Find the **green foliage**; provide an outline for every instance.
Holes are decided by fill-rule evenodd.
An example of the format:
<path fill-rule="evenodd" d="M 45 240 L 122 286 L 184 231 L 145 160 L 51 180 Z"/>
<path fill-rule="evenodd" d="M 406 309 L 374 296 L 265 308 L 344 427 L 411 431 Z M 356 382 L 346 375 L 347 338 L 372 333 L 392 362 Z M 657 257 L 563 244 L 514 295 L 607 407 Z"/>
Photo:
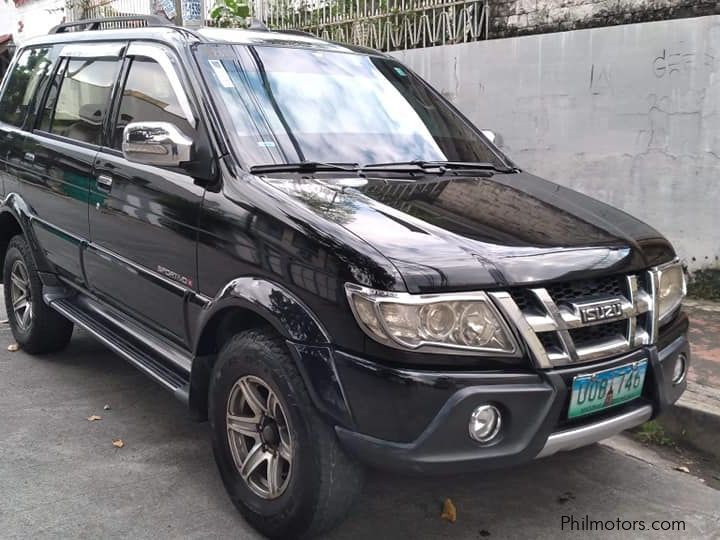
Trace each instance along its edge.
<path fill-rule="evenodd" d="M 693 275 L 688 284 L 688 296 L 708 300 L 720 301 L 720 269 L 711 269 L 697 270 Z"/>
<path fill-rule="evenodd" d="M 661 446 L 669 446 L 674 445 L 674 441 L 666 435 L 664 428 L 655 420 L 647 422 L 638 428 L 635 432 L 637 439 L 644 444 L 653 444 Z"/>
<path fill-rule="evenodd" d="M 247 26 L 247 19 L 250 15 L 250 6 L 242 0 L 219 0 L 213 7 L 210 12 L 210 17 L 216 26 L 223 28 L 237 28 Z"/>

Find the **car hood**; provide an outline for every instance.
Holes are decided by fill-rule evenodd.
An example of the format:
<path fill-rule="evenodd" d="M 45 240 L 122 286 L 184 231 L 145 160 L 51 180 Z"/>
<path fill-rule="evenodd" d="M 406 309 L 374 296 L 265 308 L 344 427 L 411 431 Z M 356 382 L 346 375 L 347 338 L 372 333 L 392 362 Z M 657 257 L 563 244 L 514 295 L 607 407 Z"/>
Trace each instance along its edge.
<path fill-rule="evenodd" d="M 342 226 L 367 242 L 393 263 L 402 276 L 410 292 L 429 292 L 512 286 L 636 271 L 671 260 L 675 255 L 671 244 L 651 227 L 614 207 L 527 173 L 497 174 L 491 178 L 463 178 L 430 176 L 421 180 L 369 179 L 367 185 L 358 189 L 340 188 L 341 178 L 264 179 L 317 214 Z"/>

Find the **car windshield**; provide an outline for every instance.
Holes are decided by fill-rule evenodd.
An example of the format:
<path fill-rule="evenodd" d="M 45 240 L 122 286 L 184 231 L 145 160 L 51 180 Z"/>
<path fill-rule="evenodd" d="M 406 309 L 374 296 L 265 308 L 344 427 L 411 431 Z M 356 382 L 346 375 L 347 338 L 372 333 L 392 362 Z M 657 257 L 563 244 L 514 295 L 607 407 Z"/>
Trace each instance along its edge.
<path fill-rule="evenodd" d="M 206 44 L 197 48 L 197 56 L 218 108 L 231 125 L 226 127 L 245 162 L 250 166 L 308 162 L 364 164 L 424 161 L 484 162 L 506 168 L 501 152 L 491 147 L 484 137 L 429 86 L 399 63 L 389 58 L 358 54 L 341 49 L 319 50 L 304 48 Z"/>

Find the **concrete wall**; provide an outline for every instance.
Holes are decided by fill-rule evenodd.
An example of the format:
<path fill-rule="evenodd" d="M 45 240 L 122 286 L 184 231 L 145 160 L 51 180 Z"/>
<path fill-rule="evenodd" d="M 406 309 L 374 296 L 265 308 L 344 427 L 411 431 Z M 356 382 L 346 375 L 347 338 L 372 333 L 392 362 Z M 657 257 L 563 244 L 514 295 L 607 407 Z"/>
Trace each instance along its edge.
<path fill-rule="evenodd" d="M 720 21 L 719 15 L 469 43 L 393 53 L 439 89 L 479 126 L 495 130 L 503 136 L 505 150 L 527 170 L 610 203 L 650 223 L 671 239 L 691 270 L 720 264 Z"/>
<path fill-rule="evenodd" d="M 507 36 L 545 33 L 582 28 L 596 27 L 716 14 L 720 13 L 720 3 L 716 0 L 490 0 L 490 34 L 491 38 Z"/>
<path fill-rule="evenodd" d="M 22 31 L 18 33 L 17 22 L 13 31 L 14 39 L 17 44 L 21 44 L 31 38 L 38 36 L 47 34 L 50 29 L 61 22 L 65 13 L 65 0 L 31 0 L 25 2 L 15 9 L 15 20 L 22 23 Z"/>

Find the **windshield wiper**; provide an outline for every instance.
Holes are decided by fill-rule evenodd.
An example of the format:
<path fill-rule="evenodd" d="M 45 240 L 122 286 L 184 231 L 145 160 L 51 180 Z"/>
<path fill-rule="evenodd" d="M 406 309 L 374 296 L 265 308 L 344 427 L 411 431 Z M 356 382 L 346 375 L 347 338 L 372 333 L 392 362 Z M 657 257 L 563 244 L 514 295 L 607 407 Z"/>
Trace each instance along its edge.
<path fill-rule="evenodd" d="M 486 162 L 434 161 L 414 160 L 412 161 L 400 162 L 380 163 L 364 165 L 360 168 L 361 171 L 372 170 L 404 171 L 406 170 L 424 172 L 430 172 L 429 170 L 436 169 L 439 174 L 443 174 L 447 171 L 452 170 L 476 170 L 508 173 L 516 170 L 506 167 L 498 166 L 492 163 Z"/>
<path fill-rule="evenodd" d="M 295 163 L 275 164 L 258 165 L 250 167 L 250 172 L 255 173 L 290 172 L 306 172 L 310 173 L 320 171 L 332 171 L 339 170 L 349 172 L 357 173 L 359 165 L 356 163 L 328 163 L 316 161 L 304 161 Z"/>

